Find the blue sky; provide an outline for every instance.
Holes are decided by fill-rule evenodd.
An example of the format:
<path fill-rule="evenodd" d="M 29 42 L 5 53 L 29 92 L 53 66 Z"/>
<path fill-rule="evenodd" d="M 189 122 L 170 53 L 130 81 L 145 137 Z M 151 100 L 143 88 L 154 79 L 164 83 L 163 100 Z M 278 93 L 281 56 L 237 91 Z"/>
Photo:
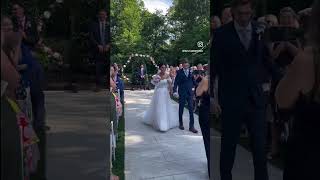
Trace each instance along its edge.
<path fill-rule="evenodd" d="M 170 6 L 172 6 L 172 0 L 143 0 L 146 8 L 148 11 L 153 13 L 154 12 L 158 9 L 158 10 L 162 10 L 164 15 L 165 14 L 166 14 L 168 9 L 169 9 Z"/>

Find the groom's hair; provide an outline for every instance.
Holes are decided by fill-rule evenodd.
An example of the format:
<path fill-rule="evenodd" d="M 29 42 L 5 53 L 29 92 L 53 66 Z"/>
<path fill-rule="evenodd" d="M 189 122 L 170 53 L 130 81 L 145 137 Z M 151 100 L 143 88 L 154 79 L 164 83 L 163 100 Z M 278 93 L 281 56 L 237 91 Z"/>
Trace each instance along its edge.
<path fill-rule="evenodd" d="M 188 63 L 188 59 L 186 58 L 182 58 L 180 61 L 180 63 L 184 64 L 187 63 Z"/>

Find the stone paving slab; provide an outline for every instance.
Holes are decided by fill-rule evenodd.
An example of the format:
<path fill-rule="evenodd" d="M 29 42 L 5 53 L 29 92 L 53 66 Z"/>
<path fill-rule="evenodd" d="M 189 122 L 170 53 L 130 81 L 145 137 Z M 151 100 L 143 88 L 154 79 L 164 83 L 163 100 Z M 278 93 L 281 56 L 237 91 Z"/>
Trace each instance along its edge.
<path fill-rule="evenodd" d="M 108 117 L 107 105 L 108 99 L 105 92 L 96 93 L 89 91 L 81 91 L 75 94 L 61 91 L 49 91 L 45 93 L 46 97 L 47 123 L 51 128 L 47 135 L 47 172 L 48 180 L 106 180 L 107 172 L 109 167 L 108 162 L 109 148 L 108 146 L 109 140 L 107 135 L 108 131 L 107 127 Z"/>
<path fill-rule="evenodd" d="M 201 132 L 194 134 L 186 130 L 182 131 L 177 128 L 164 133 L 156 131 L 150 127 L 142 123 L 142 116 L 144 111 L 148 108 L 153 92 L 154 91 L 125 91 L 126 110 L 125 119 L 125 130 L 126 134 L 125 141 L 125 172 L 126 180 L 208 180 L 206 157 Z M 251 153 L 239 145 L 237 149 L 237 154 L 233 171 L 234 180 L 253 180 L 253 165 Z M 219 169 L 220 135 L 216 130 L 211 133 L 214 135 L 211 139 L 211 148 L 213 167 L 214 171 L 213 176 L 213 180 L 220 180 Z M 269 166 L 269 172 L 270 180 L 282 180 L 282 174 L 280 170 L 270 165 Z M 184 115 L 184 124 L 187 125 L 189 121 L 188 111 L 185 108 Z M 197 114 L 195 116 L 195 127 L 200 131 Z"/>
<path fill-rule="evenodd" d="M 192 180 L 203 180 L 208 179 L 206 159 L 204 147 L 201 132 L 194 134 L 188 131 L 189 118 L 189 114 L 186 110 L 184 113 L 184 122 L 186 130 L 182 131 L 178 128 L 172 129 L 165 133 L 157 131 L 150 127 L 142 123 L 143 112 L 146 110 L 149 105 L 153 92 L 154 91 L 125 91 L 125 99 L 126 103 L 125 110 L 125 121 L 126 119 L 125 130 L 126 134 L 125 139 L 125 168 L 126 180 L 138 180 L 142 179 L 161 180 L 185 180 L 186 178 Z M 197 116 L 195 114 L 195 126 L 200 132 L 200 129 Z M 176 102 L 174 106 L 178 106 Z"/>

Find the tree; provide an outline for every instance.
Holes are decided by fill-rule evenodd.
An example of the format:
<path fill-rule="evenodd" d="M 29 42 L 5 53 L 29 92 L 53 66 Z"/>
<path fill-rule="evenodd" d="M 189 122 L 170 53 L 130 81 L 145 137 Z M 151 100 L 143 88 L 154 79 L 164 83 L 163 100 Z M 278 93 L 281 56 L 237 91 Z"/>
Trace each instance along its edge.
<path fill-rule="evenodd" d="M 201 41 L 205 44 L 209 41 L 209 32 L 210 0 L 198 0 L 194 1 L 190 0 L 174 0 L 172 6 L 169 11 L 169 18 L 171 25 L 171 32 L 174 33 L 170 48 L 171 52 L 169 58 L 172 59 L 172 63 L 177 64 L 179 59 L 185 57 L 189 58 L 192 64 L 203 63 L 207 63 L 209 60 L 209 52 L 206 48 L 203 53 L 194 54 L 181 52 L 184 50 L 195 50 L 199 49 L 196 44 Z"/>
<path fill-rule="evenodd" d="M 196 3 L 192 0 L 174 0 L 173 5 L 167 14 L 163 16 L 162 12 L 158 11 L 151 13 L 146 10 L 142 1 L 138 0 L 113 0 L 111 6 L 111 20 L 113 45 L 112 46 L 112 61 L 122 64 L 127 61 L 130 54 L 135 53 L 139 53 L 148 54 L 154 57 L 157 63 L 164 62 L 172 65 L 177 64 L 178 60 L 183 57 L 188 57 L 192 62 L 196 63 L 200 62 L 207 63 L 209 59 L 209 52 L 206 48 L 203 53 L 194 54 L 181 52 L 184 49 L 198 49 L 197 44 L 198 41 L 203 41 L 205 45 L 209 40 L 209 0 L 196 0 Z M 137 61 L 142 58 L 136 57 Z M 149 69 L 153 68 L 150 63 Z"/>
<path fill-rule="evenodd" d="M 111 6 L 111 30 L 113 47 L 111 55 L 112 61 L 121 62 L 123 63 L 125 61 L 124 56 L 127 56 L 135 50 L 141 40 L 141 31 L 143 26 L 142 17 L 142 11 L 144 6 L 142 0 L 113 0 Z"/>

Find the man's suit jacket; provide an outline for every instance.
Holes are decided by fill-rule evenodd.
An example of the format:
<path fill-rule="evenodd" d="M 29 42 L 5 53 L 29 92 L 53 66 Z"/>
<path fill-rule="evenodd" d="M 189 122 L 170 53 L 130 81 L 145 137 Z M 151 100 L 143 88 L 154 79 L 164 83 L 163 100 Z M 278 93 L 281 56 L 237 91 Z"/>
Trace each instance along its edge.
<path fill-rule="evenodd" d="M 117 89 L 121 90 L 119 91 L 124 91 L 124 85 L 123 80 L 122 80 L 120 75 L 117 75 L 116 83 L 117 87 Z"/>
<path fill-rule="evenodd" d="M 253 103 L 257 107 L 263 108 L 266 103 L 266 98 L 262 86 L 265 81 L 267 75 L 277 75 L 277 70 L 270 60 L 268 50 L 264 42 L 259 39 L 259 35 L 255 32 L 257 27 L 253 21 L 252 26 L 252 38 L 250 46 L 248 50 L 246 50 L 239 37 L 234 26 L 234 22 L 225 25 L 215 31 L 215 35 L 213 41 L 212 53 L 213 67 L 213 77 L 218 76 L 219 81 L 218 92 L 218 96 L 219 102 L 222 108 L 231 108 L 238 109 L 242 107 L 248 107 L 249 103 Z"/>
<path fill-rule="evenodd" d="M 24 31 L 26 35 L 26 39 L 25 37 L 22 42 L 26 45 L 33 48 L 39 41 L 39 34 L 37 29 L 37 25 L 34 19 L 31 18 L 27 16 L 25 18 Z M 13 22 L 15 32 L 16 31 L 18 31 L 20 29 L 18 19 L 14 17 L 12 20 Z"/>
<path fill-rule="evenodd" d="M 90 42 L 92 53 L 98 53 L 98 45 L 102 45 L 100 31 L 100 25 L 99 21 L 96 21 L 92 23 L 89 29 L 90 29 L 89 34 L 90 38 Z M 105 26 L 105 40 L 104 44 L 106 45 L 110 43 L 110 28 L 108 22 L 106 22 Z"/>
<path fill-rule="evenodd" d="M 193 96 L 192 88 L 195 86 L 195 82 L 192 74 L 190 68 L 189 71 L 188 78 L 185 74 L 184 69 L 180 69 L 182 70 L 177 71 L 177 74 L 175 79 L 173 91 L 176 92 L 177 86 L 178 88 L 178 92 L 179 96 Z"/>

